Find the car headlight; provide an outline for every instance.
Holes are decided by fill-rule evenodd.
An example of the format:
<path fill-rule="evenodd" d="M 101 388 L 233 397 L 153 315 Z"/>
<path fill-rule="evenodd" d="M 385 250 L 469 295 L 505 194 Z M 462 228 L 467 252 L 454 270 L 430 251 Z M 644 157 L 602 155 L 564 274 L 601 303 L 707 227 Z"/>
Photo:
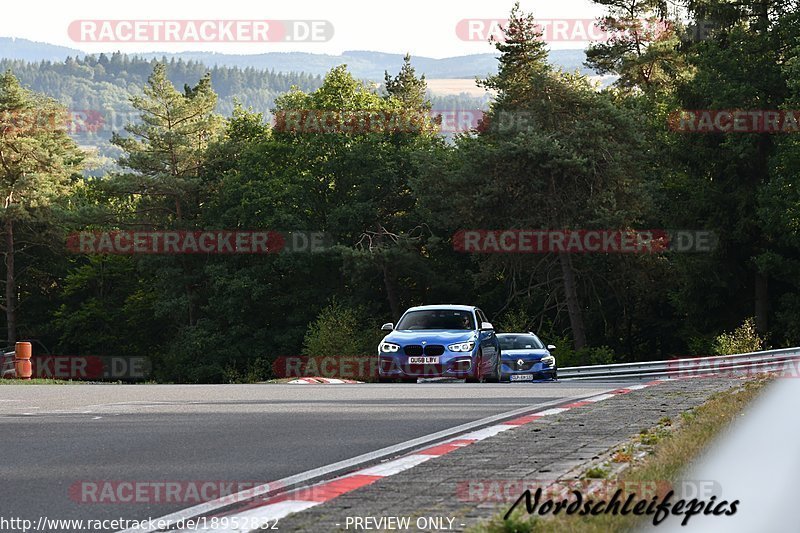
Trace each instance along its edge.
<path fill-rule="evenodd" d="M 555 364 L 555 359 L 553 356 L 549 355 L 548 356 L 542 357 L 541 361 L 544 365 L 549 366 L 551 366 Z"/>
<path fill-rule="evenodd" d="M 455 352 L 469 352 L 473 350 L 476 342 L 471 341 L 469 342 L 465 342 L 453 344 L 448 346 L 448 350 Z"/>
<path fill-rule="evenodd" d="M 399 351 L 400 346 L 396 344 L 388 342 L 382 342 L 379 346 L 379 351 L 386 353 L 394 353 Z"/>

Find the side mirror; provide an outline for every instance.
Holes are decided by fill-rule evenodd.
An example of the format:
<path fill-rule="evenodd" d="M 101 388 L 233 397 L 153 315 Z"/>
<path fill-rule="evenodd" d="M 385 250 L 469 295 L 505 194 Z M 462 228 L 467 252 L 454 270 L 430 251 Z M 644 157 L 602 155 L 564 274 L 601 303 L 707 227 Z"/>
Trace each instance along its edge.
<path fill-rule="evenodd" d="M 392 323 L 386 323 L 382 325 L 381 330 L 384 331 L 393 331 L 394 329 L 394 324 Z"/>
<path fill-rule="evenodd" d="M 556 350 L 556 346 L 551 344 L 552 345 L 547 345 L 547 347 L 548 351 L 552 351 Z"/>
<path fill-rule="evenodd" d="M 482 322 L 481 325 L 481 331 L 489 330 L 493 330 L 494 329 L 492 324 L 489 322 Z"/>

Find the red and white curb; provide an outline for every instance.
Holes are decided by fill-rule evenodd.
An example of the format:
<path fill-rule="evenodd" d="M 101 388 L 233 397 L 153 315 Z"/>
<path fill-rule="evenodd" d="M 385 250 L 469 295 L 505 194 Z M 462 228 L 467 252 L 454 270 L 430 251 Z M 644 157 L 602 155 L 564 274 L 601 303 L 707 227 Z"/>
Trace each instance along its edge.
<path fill-rule="evenodd" d="M 563 413 L 572 409 L 578 408 L 655 385 L 668 380 L 657 380 L 642 384 L 632 385 L 565 405 L 526 415 L 464 434 L 444 441 L 438 444 L 374 466 L 358 470 L 337 478 L 263 499 L 256 499 L 232 512 L 216 515 L 218 527 L 207 527 L 185 531 L 247 532 L 257 528 L 251 526 L 260 522 L 265 525 L 273 524 L 279 519 L 329 501 L 341 495 L 414 467 L 429 460 L 443 455 L 506 431 L 534 422 L 539 419 Z M 211 524 L 211 516 L 206 521 Z"/>
<path fill-rule="evenodd" d="M 288 384 L 358 384 L 364 382 L 347 379 L 330 378 L 314 377 L 305 377 L 303 378 L 296 379 L 288 382 Z"/>

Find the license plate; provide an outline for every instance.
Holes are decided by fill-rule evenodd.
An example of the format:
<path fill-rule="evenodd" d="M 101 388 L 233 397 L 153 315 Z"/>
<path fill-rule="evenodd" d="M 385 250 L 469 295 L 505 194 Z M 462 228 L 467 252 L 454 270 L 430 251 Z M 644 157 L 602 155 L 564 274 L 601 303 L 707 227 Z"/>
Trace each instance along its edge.
<path fill-rule="evenodd" d="M 533 379 L 533 375 L 531 374 L 515 374 L 510 376 L 510 380 L 513 381 L 528 381 Z"/>
<path fill-rule="evenodd" d="M 424 356 L 420 357 L 409 357 L 408 360 L 409 364 L 438 364 L 440 359 L 439 357 L 427 357 Z"/>

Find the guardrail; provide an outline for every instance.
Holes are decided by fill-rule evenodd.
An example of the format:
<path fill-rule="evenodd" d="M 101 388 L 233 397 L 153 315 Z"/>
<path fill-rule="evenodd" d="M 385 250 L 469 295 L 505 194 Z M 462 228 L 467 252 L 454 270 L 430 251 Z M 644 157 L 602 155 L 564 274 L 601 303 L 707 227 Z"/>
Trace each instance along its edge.
<path fill-rule="evenodd" d="M 800 361 L 800 347 L 724 356 L 717 356 L 616 364 L 558 368 L 558 379 L 581 380 L 598 380 L 602 379 L 637 378 L 643 379 L 665 377 L 684 377 L 708 374 L 733 373 L 742 371 L 755 372 L 767 372 L 785 369 L 788 363 Z"/>
<path fill-rule="evenodd" d="M 0 354 L 0 378 L 14 378 L 16 375 L 14 364 L 15 351 L 5 351 Z"/>

